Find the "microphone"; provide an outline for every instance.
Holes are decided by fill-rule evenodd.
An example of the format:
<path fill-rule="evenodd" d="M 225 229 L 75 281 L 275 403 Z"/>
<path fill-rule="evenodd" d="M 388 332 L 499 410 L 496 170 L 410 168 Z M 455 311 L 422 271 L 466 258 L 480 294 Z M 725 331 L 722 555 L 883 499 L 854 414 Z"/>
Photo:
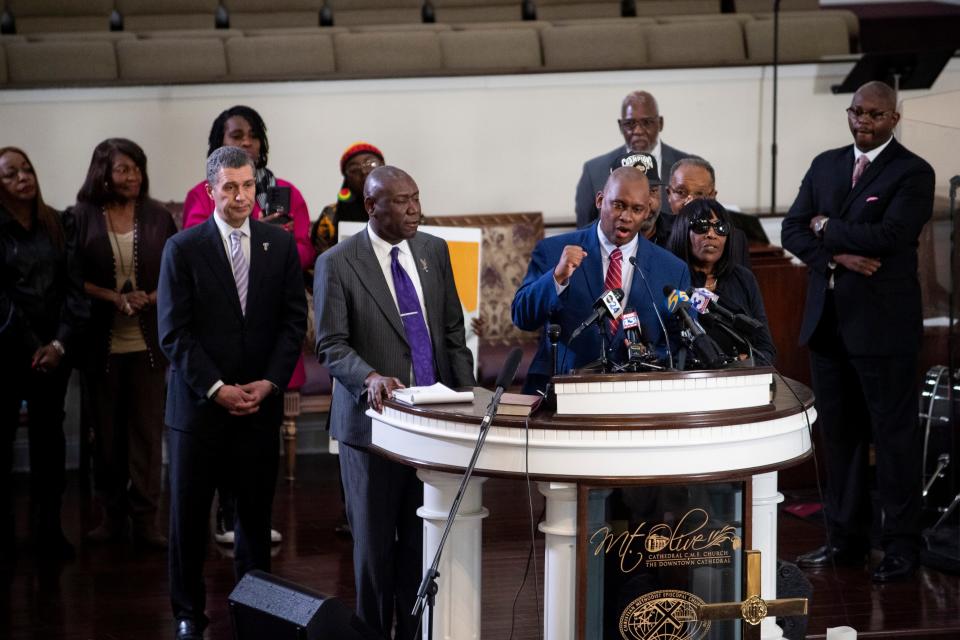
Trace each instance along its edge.
<path fill-rule="evenodd" d="M 486 413 L 480 425 L 481 430 L 488 428 L 497 410 L 504 392 L 513 382 L 518 370 L 523 354 L 522 348 L 516 347 L 509 353 L 497 379 L 494 394 L 486 410 Z"/>
<path fill-rule="evenodd" d="M 762 328 L 762 323 L 746 314 L 735 312 L 722 305 L 717 294 L 704 288 L 698 288 L 692 292 L 691 303 L 699 313 L 715 313 L 727 324 L 737 332 L 753 335 Z"/>
<path fill-rule="evenodd" d="M 634 268 L 634 272 L 639 274 L 643 282 L 651 302 L 651 305 L 660 325 L 662 330 L 668 358 L 668 363 L 669 369 L 674 369 L 674 361 L 669 338 L 664 321 L 643 270 L 637 265 L 636 256 L 629 256 L 629 262 Z"/>
<path fill-rule="evenodd" d="M 662 289 L 666 299 L 668 312 L 680 317 L 691 337 L 691 347 L 698 358 L 707 368 L 719 368 L 723 366 L 724 360 L 721 349 L 690 313 L 690 301 L 686 293 L 667 285 Z"/>
<path fill-rule="evenodd" d="M 624 311 L 622 318 L 622 325 L 626 339 L 631 343 L 636 344 L 641 342 L 642 338 L 640 325 L 638 316 L 636 312 L 632 307 L 628 307 Z"/>
<path fill-rule="evenodd" d="M 617 288 L 605 291 L 593 304 L 593 312 L 580 325 L 571 335 L 570 342 L 577 338 L 587 327 L 601 319 L 608 316 L 613 319 L 617 319 L 622 315 L 623 309 L 620 303 L 624 296 L 623 288 Z"/>

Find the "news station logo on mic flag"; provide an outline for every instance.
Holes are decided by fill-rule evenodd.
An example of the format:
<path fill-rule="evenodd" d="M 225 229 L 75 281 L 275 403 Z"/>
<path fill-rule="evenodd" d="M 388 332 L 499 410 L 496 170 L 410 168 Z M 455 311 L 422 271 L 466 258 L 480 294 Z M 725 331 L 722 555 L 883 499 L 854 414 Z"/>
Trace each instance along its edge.
<path fill-rule="evenodd" d="M 622 322 L 624 330 L 636 328 L 639 328 L 639 319 L 637 313 L 634 311 L 623 314 Z"/>
<path fill-rule="evenodd" d="M 616 294 L 615 291 L 612 290 L 603 295 L 603 302 L 609 312 L 611 317 L 615 320 L 621 316 L 623 312 L 623 308 L 620 303 Z"/>
<path fill-rule="evenodd" d="M 666 299 L 667 309 L 670 314 L 674 314 L 682 303 L 689 303 L 690 299 L 684 291 L 677 289 L 673 289 L 668 295 Z"/>

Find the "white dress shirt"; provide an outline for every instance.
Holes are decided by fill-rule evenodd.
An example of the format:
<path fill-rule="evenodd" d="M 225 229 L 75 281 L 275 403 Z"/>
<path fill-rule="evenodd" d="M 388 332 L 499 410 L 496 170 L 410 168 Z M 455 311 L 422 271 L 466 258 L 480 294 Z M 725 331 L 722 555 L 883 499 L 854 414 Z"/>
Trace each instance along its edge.
<path fill-rule="evenodd" d="M 623 306 L 626 306 L 626 302 L 629 298 L 634 268 L 628 258 L 635 256 L 639 237 L 638 233 L 630 242 L 620 247 L 621 253 L 621 287 L 624 293 Z M 603 280 L 604 284 L 610 263 L 610 255 L 616 247 L 604 234 L 597 223 L 597 232 L 601 250 Z M 561 294 L 569 285 L 569 278 L 566 284 L 561 285 L 554 279 L 557 295 Z"/>

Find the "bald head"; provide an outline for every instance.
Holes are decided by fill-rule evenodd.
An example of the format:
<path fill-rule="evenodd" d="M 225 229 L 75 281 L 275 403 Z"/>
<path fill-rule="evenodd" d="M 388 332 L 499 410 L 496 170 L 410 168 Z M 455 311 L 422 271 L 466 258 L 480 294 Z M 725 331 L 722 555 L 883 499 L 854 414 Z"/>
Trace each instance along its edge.
<path fill-rule="evenodd" d="M 890 110 L 896 110 L 896 102 L 897 98 L 895 90 L 887 84 L 881 81 L 870 81 L 861 86 L 854 95 L 855 100 L 857 96 L 871 98 L 885 109 Z"/>
<path fill-rule="evenodd" d="M 648 92 L 644 91 L 633 91 L 625 96 L 622 103 L 621 110 L 621 116 L 625 117 L 626 112 L 628 105 L 646 105 L 650 107 L 654 113 L 659 114 L 658 105 L 654 96 Z"/>
<path fill-rule="evenodd" d="M 621 118 L 618 122 L 626 147 L 633 153 L 650 153 L 657 144 L 659 134 L 663 127 L 663 119 L 660 115 L 656 99 L 649 93 L 645 91 L 634 91 L 624 98 L 621 108 Z"/>
<path fill-rule="evenodd" d="M 368 176 L 364 184 L 363 194 L 365 200 L 369 197 L 375 197 L 377 192 L 383 189 L 385 185 L 398 180 L 408 180 L 412 181 L 412 178 L 403 170 L 393 166 L 385 165 L 374 169 Z"/>

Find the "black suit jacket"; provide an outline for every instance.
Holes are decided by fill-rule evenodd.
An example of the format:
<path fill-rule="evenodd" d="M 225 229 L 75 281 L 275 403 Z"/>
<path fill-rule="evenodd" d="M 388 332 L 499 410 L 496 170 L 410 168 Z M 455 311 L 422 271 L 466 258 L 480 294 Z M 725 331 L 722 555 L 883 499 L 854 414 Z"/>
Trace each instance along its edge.
<path fill-rule="evenodd" d="M 782 245 L 808 265 L 809 278 L 806 304 L 800 338 L 802 345 L 810 339 L 821 318 L 830 272 L 828 264 L 834 255 L 846 253 L 874 257 L 882 262 L 880 269 L 870 277 L 836 266 L 834 296 L 841 337 L 850 355 L 863 356 L 904 355 L 917 354 L 922 333 L 921 291 L 917 275 L 917 248 L 920 231 L 932 214 L 935 178 L 932 166 L 893 139 L 889 144 L 866 169 L 854 188 L 850 186 L 854 163 L 853 145 L 824 152 L 815 158 L 802 182 L 799 193 L 782 225 Z M 809 228 L 810 219 L 821 214 L 830 217 L 821 240 Z"/>
<path fill-rule="evenodd" d="M 292 235 L 277 227 L 251 220 L 249 275 L 246 315 L 242 313 L 231 266 L 213 216 L 205 222 L 177 234 L 166 243 L 162 258 L 157 300 L 160 344 L 171 364 L 166 409 L 166 422 L 171 428 L 188 431 L 228 418 L 229 414 L 215 402 L 207 399 L 207 392 L 218 379 L 232 385 L 266 379 L 282 390 L 289 380 L 299 356 L 306 327 L 306 303 L 296 244 Z M 256 414 L 234 419 L 269 428 L 277 428 L 282 418 L 282 393 L 267 397 Z"/>
<path fill-rule="evenodd" d="M 595 206 L 596 194 L 602 190 L 610 173 L 611 164 L 626 152 L 625 147 L 621 145 L 607 153 L 589 160 L 584 163 L 582 174 L 578 183 L 575 196 L 575 207 L 577 227 L 583 228 L 598 218 L 599 212 Z M 669 181 L 670 171 L 674 163 L 682 158 L 691 157 L 688 153 L 676 149 L 661 141 L 661 150 L 662 164 L 658 167 L 662 184 L 660 188 L 661 206 L 661 211 L 669 211 L 669 205 L 667 201 L 666 186 Z"/>

